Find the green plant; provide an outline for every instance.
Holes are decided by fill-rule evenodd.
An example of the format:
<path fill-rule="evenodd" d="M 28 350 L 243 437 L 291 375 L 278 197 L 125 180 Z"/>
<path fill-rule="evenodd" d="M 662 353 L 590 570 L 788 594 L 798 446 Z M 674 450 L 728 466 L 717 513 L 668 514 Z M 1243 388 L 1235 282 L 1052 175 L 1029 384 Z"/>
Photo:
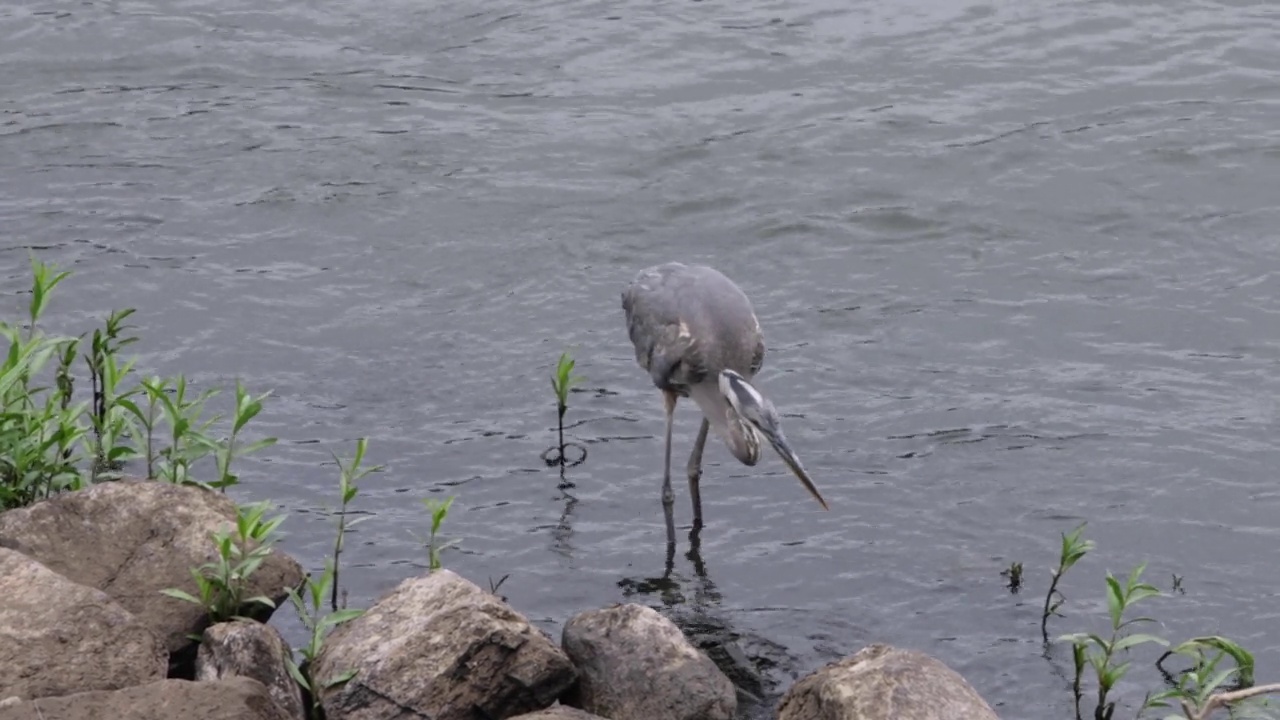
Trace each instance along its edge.
<path fill-rule="evenodd" d="M 564 439 L 564 417 L 568 408 L 568 396 L 574 386 L 581 384 L 584 379 L 573 372 L 576 363 L 566 350 L 560 356 L 554 372 L 551 377 L 551 384 L 557 400 L 557 421 L 558 445 L 543 452 L 542 457 L 548 465 L 559 465 L 561 477 L 561 489 L 573 487 L 573 484 L 565 479 L 564 470 L 566 466 L 575 466 L 585 461 L 587 454 L 586 447 L 574 442 L 566 443 Z M 576 447 L 580 452 L 579 457 L 571 463 L 566 460 L 566 447 Z"/>
<path fill-rule="evenodd" d="M 1047 622 L 1051 616 L 1061 616 L 1058 610 L 1065 601 L 1065 597 L 1057 588 L 1063 575 L 1094 547 L 1092 540 L 1082 540 L 1081 536 L 1086 524 L 1082 523 L 1070 532 L 1061 534 L 1061 544 L 1059 564 L 1052 572 L 1050 585 L 1045 597 L 1042 613 L 1041 626 L 1042 640 L 1048 643 Z"/>
<path fill-rule="evenodd" d="M 458 540 L 452 540 L 443 544 L 438 544 L 437 539 L 440 527 L 447 516 L 450 508 L 455 498 L 451 496 L 442 501 L 430 498 L 422 499 L 431 516 L 431 527 L 427 545 L 429 558 L 429 568 L 431 572 L 441 568 L 440 553 L 445 549 L 457 544 Z"/>
<path fill-rule="evenodd" d="M 1241 711 L 1254 711 L 1253 717 L 1275 717 L 1260 713 L 1263 703 L 1254 699 L 1264 695 L 1280 692 L 1280 684 L 1254 686 L 1254 659 L 1251 653 L 1235 642 L 1220 636 L 1203 636 L 1190 639 L 1169 650 L 1156 662 L 1163 672 L 1163 661 L 1176 654 L 1192 660 L 1192 667 L 1178 674 L 1176 679 L 1170 678 L 1172 687 L 1155 694 L 1149 694 L 1143 706 L 1143 711 L 1152 708 L 1171 708 L 1175 700 L 1181 708 L 1183 715 L 1165 715 L 1165 720 L 1180 718 L 1195 720 L 1206 720 L 1219 708 L 1230 707 L 1233 715 L 1238 716 Z M 1218 667 L 1228 658 L 1233 662 L 1226 668 Z"/>
<path fill-rule="evenodd" d="M 215 455 L 218 479 L 208 485 L 223 492 L 229 487 L 239 484 L 239 477 L 230 470 L 231 461 L 238 457 L 243 457 L 275 444 L 278 438 L 268 437 L 238 448 L 236 442 L 238 434 L 246 424 L 261 412 L 263 400 L 270 396 L 270 391 L 255 398 L 249 394 L 237 379 L 236 386 L 236 402 L 231 430 L 226 440 L 218 442 L 202 435 L 197 438 Z"/>
<path fill-rule="evenodd" d="M 1164 715 L 1162 720 L 1208 720 L 1217 709 L 1228 708 L 1233 716 L 1277 717 L 1258 713 L 1263 709 L 1259 696 L 1280 693 L 1280 684 L 1254 687 L 1254 658 L 1243 646 L 1221 636 L 1203 636 L 1190 639 L 1164 652 L 1154 663 L 1170 686 L 1156 693 L 1148 692 L 1138 712 L 1139 718 L 1154 709 L 1179 706 L 1183 714 Z M 1111 631 L 1109 636 L 1093 633 L 1077 633 L 1061 636 L 1058 641 L 1071 643 L 1074 668 L 1073 690 L 1076 720 L 1082 719 L 1081 704 L 1086 673 L 1091 669 L 1097 689 L 1093 720 L 1111 720 L 1117 707 L 1112 693 L 1133 665 L 1127 658 L 1130 649 L 1151 643 L 1168 648 L 1169 643 L 1158 635 L 1132 632 L 1133 624 L 1155 621 L 1148 617 L 1128 618 L 1127 614 L 1138 602 L 1161 594 L 1157 588 L 1140 580 L 1145 568 L 1144 562 L 1134 569 L 1123 584 L 1109 573 L 1106 577 L 1106 598 Z M 1059 565 L 1046 599 L 1042 623 L 1060 607 L 1065 598 L 1056 589 L 1057 582 L 1065 572 L 1094 547 L 1092 542 L 1080 539 L 1084 524 L 1063 535 Z M 1174 655 L 1192 660 L 1191 667 L 1174 675 L 1164 668 L 1163 662 Z M 1181 578 L 1174 574 L 1174 591 L 1180 590 Z M 1228 658 L 1231 666 L 1221 667 Z"/>
<path fill-rule="evenodd" d="M 60 272 L 32 257 L 33 277 L 26 334 L 18 326 L 0 321 L 0 337 L 7 341 L 7 349 L 0 357 L 0 510 L 27 504 L 65 489 L 78 487 L 81 483 L 76 452 L 87 432 L 80 418 L 88 405 L 72 403 L 73 381 L 68 368 L 75 356 L 75 339 L 45 335 L 39 326 L 53 290 L 70 273 Z M 33 381 L 52 358 L 57 358 L 53 387 L 35 385 Z"/>
<path fill-rule="evenodd" d="M 1001 572 L 1002 576 L 1008 579 L 1008 588 L 1012 594 L 1017 594 L 1021 588 L 1023 576 L 1023 564 L 1018 561 L 1012 561 L 1010 566 Z"/>
<path fill-rule="evenodd" d="M 556 369 L 551 381 L 557 400 L 558 414 L 562 419 L 568 407 L 567 399 L 572 387 L 581 383 L 583 378 L 573 373 L 576 362 L 566 350 L 561 355 L 557 363 Z"/>
<path fill-rule="evenodd" d="M 239 616 L 245 609 L 257 604 L 272 608 L 276 607 L 273 600 L 265 596 L 246 597 L 249 579 L 271 553 L 275 539 L 274 535 L 284 516 L 264 520 L 265 513 L 271 506 L 265 501 L 259 504 L 238 507 L 235 528 L 221 528 L 211 533 L 217 556 L 211 561 L 191 570 L 197 589 L 197 596 L 177 588 L 168 588 L 161 590 L 163 594 L 198 605 L 208 613 L 211 623 L 223 622 Z"/>
<path fill-rule="evenodd" d="M 324 639 L 331 628 L 361 616 L 365 611 L 356 609 L 339 609 L 323 615 L 324 598 L 336 584 L 336 571 L 332 563 L 326 562 L 325 568 L 317 582 L 309 575 L 304 579 L 302 594 L 291 587 L 288 591 L 289 598 L 301 621 L 308 631 L 308 644 L 299 649 L 305 662 L 300 667 L 291 656 L 286 659 L 287 668 L 294 680 L 310 693 L 312 701 L 310 713 L 313 720 L 321 716 L 321 691 L 348 681 L 357 671 L 353 669 L 342 672 L 318 682 L 313 677 L 314 664 L 323 646 Z"/>
<path fill-rule="evenodd" d="M 160 397 L 168 391 L 169 379 L 154 376 L 140 381 L 139 388 L 147 399 L 146 412 L 130 398 L 119 399 L 117 403 L 133 416 L 134 421 L 130 426 L 133 430 L 136 442 L 142 444 L 139 454 L 145 461 L 147 479 L 156 478 L 157 450 L 155 444 L 155 436 L 157 412 L 160 407 Z"/>
<path fill-rule="evenodd" d="M 1111 691 L 1130 669 L 1131 661 L 1118 661 L 1118 655 L 1138 645 L 1153 643 L 1168 646 L 1167 641 L 1155 635 L 1129 632 L 1129 626 L 1142 622 L 1155 622 L 1149 617 L 1125 619 L 1125 613 L 1140 601 L 1160 594 L 1157 588 L 1139 579 L 1146 566 L 1144 562 L 1132 571 L 1123 586 L 1110 572 L 1106 574 L 1107 604 L 1111 625 L 1111 636 L 1107 637 L 1094 633 L 1078 633 L 1062 636 L 1059 640 L 1072 643 L 1075 672 L 1074 688 L 1077 717 L 1080 717 L 1081 686 L 1086 667 L 1093 668 L 1097 687 L 1097 699 L 1094 716 L 1096 720 L 1111 720 L 1116 704 L 1108 697 Z"/>
<path fill-rule="evenodd" d="M 191 466 L 214 449 L 216 445 L 205 437 L 205 431 L 219 418 L 215 417 L 201 422 L 205 402 L 218 394 L 218 389 L 209 389 L 193 398 L 187 398 L 187 382 L 185 376 L 179 374 L 173 382 L 171 398 L 167 382 L 159 387 L 144 385 L 150 400 L 154 401 L 169 427 L 169 446 L 159 451 L 156 465 L 157 477 L 172 483 L 196 483 L 191 475 Z"/>
<path fill-rule="evenodd" d="M 341 508 L 338 514 L 338 523 L 332 561 L 332 578 L 331 607 L 334 611 L 338 610 L 338 569 L 346 531 L 368 517 L 347 520 L 347 507 L 359 492 L 357 482 L 370 474 L 382 470 L 382 466 L 377 466 L 367 469 L 361 469 L 367 446 L 367 438 L 358 438 L 356 445 L 355 455 L 349 465 L 344 464 L 337 456 L 333 455 L 334 461 L 338 464 L 340 471 L 339 485 Z"/>
<path fill-rule="evenodd" d="M 137 387 L 125 392 L 120 391 L 121 381 L 131 372 L 134 361 L 119 362 L 117 355 L 120 349 L 136 341 L 136 337 L 120 338 L 123 331 L 131 327 L 123 323 L 134 312 L 132 308 L 109 313 L 102 329 L 95 329 L 92 334 L 89 351 L 83 355 L 90 374 L 92 393 L 92 408 L 88 414 L 93 433 L 91 476 L 94 481 L 104 472 L 117 473 L 123 461 L 137 454 L 135 448 L 119 443 L 131 429 L 127 407 L 120 403 L 141 390 Z"/>
<path fill-rule="evenodd" d="M 29 340 L 35 340 L 37 332 L 37 324 L 47 308 L 52 292 L 57 285 L 71 275 L 70 271 L 57 271 L 55 265 L 42 263 L 32 253 L 30 260 L 32 266 L 33 278 L 31 297 L 28 308 L 29 312 Z"/>

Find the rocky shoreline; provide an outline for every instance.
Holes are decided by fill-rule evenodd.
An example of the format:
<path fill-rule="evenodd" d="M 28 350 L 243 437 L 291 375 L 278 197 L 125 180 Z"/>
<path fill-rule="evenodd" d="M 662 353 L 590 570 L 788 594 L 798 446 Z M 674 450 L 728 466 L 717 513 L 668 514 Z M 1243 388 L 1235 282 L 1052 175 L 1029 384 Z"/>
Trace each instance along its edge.
<path fill-rule="evenodd" d="M 0 720 L 190 719 L 310 720 L 313 698 L 287 668 L 292 652 L 263 607 L 248 618 L 213 624 L 203 607 L 161 593 L 168 587 L 197 592 L 191 570 L 215 558 L 211 532 L 235 526 L 236 506 L 224 494 L 144 479 L 101 484 L 0 514 Z M 360 616 L 333 627 L 309 670 L 326 720 L 504 720 L 508 718 L 580 720 L 728 720 L 737 716 L 737 691 L 730 679 L 665 616 L 637 603 L 588 609 L 567 620 L 558 643 L 500 598 L 450 570 L 405 579 Z M 858 719 L 873 720 L 995 720 L 996 714 L 963 678 L 940 662 L 920 652 L 874 644 L 803 677 L 785 692 L 775 711 L 780 720 Z M 298 562 L 274 548 L 249 579 L 245 597 L 264 595 L 279 607 L 305 578 Z"/>

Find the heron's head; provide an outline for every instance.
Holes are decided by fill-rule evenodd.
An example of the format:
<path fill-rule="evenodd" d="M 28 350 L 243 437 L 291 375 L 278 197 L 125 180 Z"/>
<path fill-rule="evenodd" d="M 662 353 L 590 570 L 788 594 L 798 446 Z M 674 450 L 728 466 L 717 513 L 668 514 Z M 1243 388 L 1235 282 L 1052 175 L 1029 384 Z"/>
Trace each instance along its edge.
<path fill-rule="evenodd" d="M 779 415 L 770 401 L 739 373 L 728 369 L 720 371 L 719 380 L 719 389 L 729 406 L 727 417 L 730 433 L 730 448 L 738 459 L 748 465 L 754 465 L 759 461 L 762 437 L 768 441 L 784 462 L 824 509 L 828 507 L 783 433 Z"/>

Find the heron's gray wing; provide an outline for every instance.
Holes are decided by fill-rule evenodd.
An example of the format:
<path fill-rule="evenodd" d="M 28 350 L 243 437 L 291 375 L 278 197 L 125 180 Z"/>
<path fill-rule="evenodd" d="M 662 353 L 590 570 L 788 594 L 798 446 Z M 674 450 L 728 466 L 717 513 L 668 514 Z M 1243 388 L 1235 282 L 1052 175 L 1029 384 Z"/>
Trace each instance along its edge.
<path fill-rule="evenodd" d="M 676 270 L 672 264 L 643 270 L 622 294 L 622 304 L 638 364 L 650 374 L 655 386 L 684 394 L 688 386 L 702 381 L 708 373 L 708 364 L 688 326 L 682 319 L 678 307 L 678 289 L 672 275 Z"/>

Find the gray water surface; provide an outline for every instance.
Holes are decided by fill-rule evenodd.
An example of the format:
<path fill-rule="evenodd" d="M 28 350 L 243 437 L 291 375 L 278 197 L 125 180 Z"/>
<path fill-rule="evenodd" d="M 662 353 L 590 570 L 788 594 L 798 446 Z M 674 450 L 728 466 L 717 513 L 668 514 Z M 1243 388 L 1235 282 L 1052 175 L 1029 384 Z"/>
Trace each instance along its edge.
<path fill-rule="evenodd" d="M 876 640 L 927 651 L 959 670 L 1005 718 L 1070 718 L 1069 654 L 1041 647 L 1038 610 L 1061 532 L 1084 520 L 1099 546 L 1064 584 L 1069 601 L 1053 632 L 1101 628 L 1103 576 L 1149 560 L 1148 578 L 1167 591 L 1176 572 L 1187 592 L 1149 602 L 1170 638 L 1225 633 L 1257 653 L 1259 681 L 1280 679 L 1275 414 L 1280 382 L 1280 9 L 1272 3 L 1217 0 L 654 2 L 325 2 L 11 0 L 0 9 L 0 284 L 7 318 L 24 308 L 28 249 L 75 271 L 51 311 L 67 331 L 81 332 L 110 308 L 137 307 L 142 369 L 187 375 L 199 386 L 274 391 L 256 431 L 281 437 L 280 446 L 244 464 L 240 500 L 272 499 L 287 513 L 285 549 L 316 569 L 330 547 L 336 477 L 329 451 L 347 456 L 360 435 L 387 470 L 365 482 L 356 509 L 374 516 L 350 537 L 343 578 L 352 605 L 363 606 L 425 565 L 423 496 L 458 496 L 444 532 L 463 542 L 444 562 L 481 585 L 509 574 L 500 591 L 553 636 L 572 613 L 626 599 L 660 608 L 721 657 L 760 673 L 743 715 L 763 717 L 792 679 Z M 713 263 L 751 295 L 771 347 L 759 382 L 784 414 L 786 430 L 833 508 L 824 514 L 773 456 L 747 469 L 713 441 L 702 486 L 707 527 L 690 557 L 686 488 L 676 482 L 681 544 L 667 573 L 660 489 L 662 404 L 627 343 L 618 294 L 638 268 L 672 259 Z M 570 500 L 538 456 L 555 438 L 549 368 L 568 347 L 588 380 L 569 408 L 570 437 L 591 448 Z M 1132 703 L 1159 682 L 1144 653 L 1122 693 Z M 698 420 L 690 405 L 678 413 L 676 463 L 682 469 Z M 1012 595 L 999 572 L 1015 560 L 1026 564 L 1026 588 Z M 285 610 L 280 623 L 297 643 L 298 625 Z"/>

